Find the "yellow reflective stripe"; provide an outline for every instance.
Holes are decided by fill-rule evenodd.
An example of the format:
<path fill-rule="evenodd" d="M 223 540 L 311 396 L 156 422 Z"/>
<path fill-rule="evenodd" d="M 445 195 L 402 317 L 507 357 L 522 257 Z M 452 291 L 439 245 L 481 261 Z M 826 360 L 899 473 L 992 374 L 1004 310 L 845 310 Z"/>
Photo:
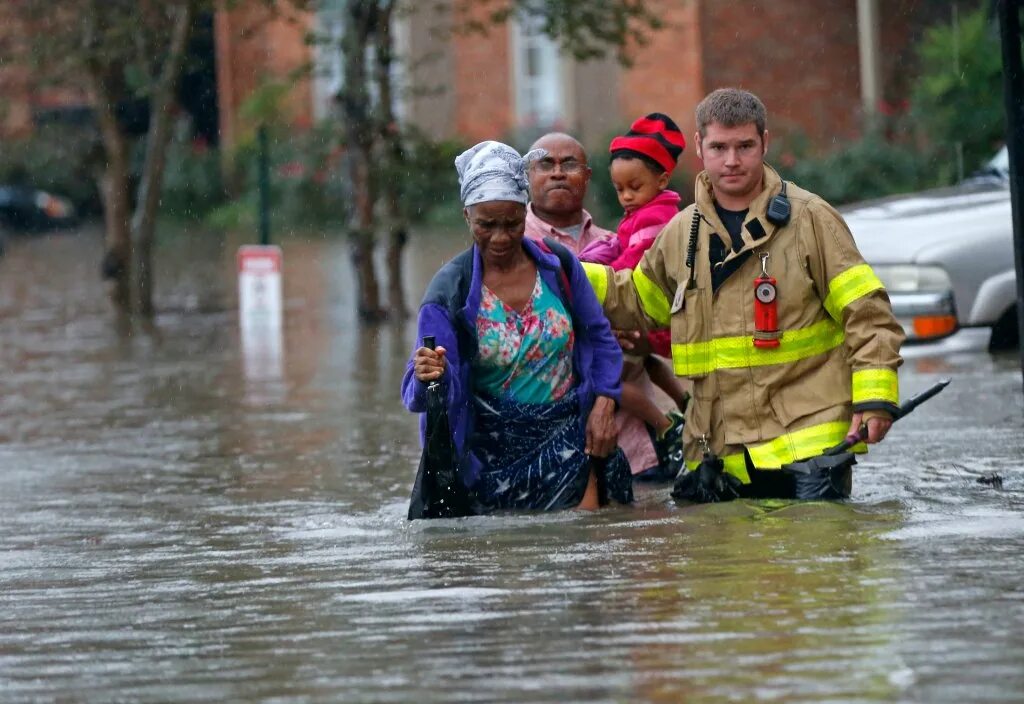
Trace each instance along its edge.
<path fill-rule="evenodd" d="M 850 425 L 847 421 L 836 421 L 813 426 L 785 434 L 767 443 L 746 448 L 755 467 L 759 469 L 779 469 L 783 465 L 799 460 L 805 460 L 819 455 L 825 450 L 838 444 L 843 441 Z M 867 451 L 865 443 L 859 443 L 852 448 L 854 452 L 862 453 Z"/>
<path fill-rule="evenodd" d="M 744 484 L 749 484 L 751 480 L 747 471 L 745 453 L 736 453 L 721 457 L 724 465 L 724 471 L 738 478 Z M 687 460 L 685 464 L 688 470 L 693 471 L 699 466 L 701 460 Z"/>
<path fill-rule="evenodd" d="M 708 374 L 715 369 L 712 345 L 713 340 L 694 343 L 672 343 L 671 348 L 673 370 L 676 376 L 699 376 Z"/>
<path fill-rule="evenodd" d="M 657 325 L 664 327 L 669 326 L 671 304 L 659 286 L 644 274 L 639 267 L 633 270 L 632 279 L 645 312 Z"/>
<path fill-rule="evenodd" d="M 870 266 L 866 264 L 852 266 L 832 279 L 829 283 L 829 292 L 824 302 L 825 307 L 833 319 L 841 322 L 842 310 L 849 304 L 870 292 L 884 288 L 882 282 L 874 273 Z"/>
<path fill-rule="evenodd" d="M 584 270 L 600 304 L 603 306 L 607 295 L 608 287 L 608 279 L 610 275 L 611 269 L 604 265 L 587 262 L 581 262 Z"/>
<path fill-rule="evenodd" d="M 890 369 L 867 369 L 852 372 L 852 400 L 854 404 L 870 401 L 884 401 L 897 405 L 899 401 L 898 380 L 896 372 Z"/>
<path fill-rule="evenodd" d="M 841 345 L 844 339 L 843 330 L 829 317 L 805 328 L 784 331 L 778 348 L 755 348 L 751 336 L 716 338 L 708 341 L 672 344 L 673 369 L 677 376 L 695 376 L 707 374 L 718 369 L 737 369 L 790 363 L 829 351 Z"/>

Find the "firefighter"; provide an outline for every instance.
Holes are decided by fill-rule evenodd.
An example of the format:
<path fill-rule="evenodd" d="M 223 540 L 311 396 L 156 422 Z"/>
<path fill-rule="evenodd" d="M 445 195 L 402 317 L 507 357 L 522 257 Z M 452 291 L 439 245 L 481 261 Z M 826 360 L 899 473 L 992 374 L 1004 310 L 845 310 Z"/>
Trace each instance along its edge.
<path fill-rule="evenodd" d="M 794 463 L 812 459 L 854 434 L 869 444 L 883 440 L 899 408 L 897 372 L 904 333 L 894 317 L 883 284 L 863 260 L 842 217 L 823 199 L 784 180 L 764 160 L 769 142 L 764 104 L 750 92 L 726 87 L 712 92 L 697 106 L 695 144 L 705 169 L 695 180 L 695 203 L 673 218 L 635 269 L 616 272 L 605 266 L 586 263 L 587 274 L 614 328 L 628 329 L 670 328 L 673 372 L 695 383 L 684 432 L 687 475 L 681 475 L 676 489 L 709 460 L 724 473 L 729 496 L 844 499 L 850 495 L 853 454 L 823 462 L 819 477 L 791 471 Z M 852 451 L 866 452 L 865 442 L 857 442 Z"/>

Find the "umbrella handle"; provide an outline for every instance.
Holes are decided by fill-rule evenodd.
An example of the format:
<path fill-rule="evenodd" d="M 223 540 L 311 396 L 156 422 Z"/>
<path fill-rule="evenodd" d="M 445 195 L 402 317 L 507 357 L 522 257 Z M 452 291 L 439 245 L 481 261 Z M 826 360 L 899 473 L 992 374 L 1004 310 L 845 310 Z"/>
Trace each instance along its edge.
<path fill-rule="evenodd" d="M 897 415 L 892 419 L 893 423 L 909 414 L 921 404 L 937 395 L 950 383 L 950 379 L 942 379 L 931 387 L 906 401 L 899 407 Z M 848 435 L 840 444 L 826 450 L 821 454 L 829 456 L 846 452 L 857 443 L 866 439 L 868 434 L 867 424 L 863 422 L 857 433 Z"/>
<path fill-rule="evenodd" d="M 436 350 L 436 338 L 432 335 L 427 335 L 422 338 L 422 346 L 430 350 Z M 440 386 L 439 381 L 435 380 L 428 383 L 427 389 L 431 391 L 438 389 Z"/>

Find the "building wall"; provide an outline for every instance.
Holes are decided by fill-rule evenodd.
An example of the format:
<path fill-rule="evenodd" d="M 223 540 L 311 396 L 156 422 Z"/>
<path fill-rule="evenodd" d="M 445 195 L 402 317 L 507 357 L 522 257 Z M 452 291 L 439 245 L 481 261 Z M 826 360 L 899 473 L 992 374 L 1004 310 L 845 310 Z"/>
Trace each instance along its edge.
<path fill-rule="evenodd" d="M 825 147 L 857 136 L 862 121 L 861 116 L 856 0 L 817 0 L 812 4 L 792 0 L 755 4 L 738 0 L 704 0 L 701 4 L 700 24 L 704 50 L 703 72 L 706 91 L 728 86 L 748 89 L 760 97 L 768 108 L 770 132 L 779 137 L 802 131 L 814 144 Z"/>
<path fill-rule="evenodd" d="M 775 137 L 800 132 L 822 149 L 857 135 L 862 123 L 855 0 L 780 0 L 752 3 L 746 0 L 650 0 L 649 6 L 666 26 L 650 35 L 648 45 L 631 49 L 634 65 L 623 69 L 611 58 L 583 63 L 565 60 L 566 129 L 579 136 L 589 148 L 601 147 L 610 132 L 624 130 L 633 118 L 650 111 L 666 112 L 680 124 L 690 143 L 694 128 L 692 109 L 708 90 L 727 85 L 746 87 L 760 95 L 768 105 L 771 129 Z M 466 142 L 517 134 L 509 26 L 491 27 L 486 36 L 452 31 L 469 20 L 487 21 L 488 4 L 468 3 L 468 16 L 454 11 L 455 0 L 421 4 L 407 0 L 397 50 L 405 64 L 400 114 L 435 138 L 457 138 Z M 286 80 L 312 60 L 303 35 L 312 25 L 311 14 L 274 18 L 252 7 L 218 12 L 215 21 L 221 134 L 229 147 L 245 136 L 240 107 L 265 80 Z M 906 97 L 913 79 L 913 45 L 927 24 L 950 19 L 951 0 L 880 0 L 883 92 L 887 103 L 897 107 Z M 83 103 L 83 93 L 33 91 L 27 73 L 4 65 L 0 69 L 0 90 L 6 102 L 0 109 L 0 133 L 19 134 L 29 131 L 35 110 Z M 309 124 L 313 118 L 311 81 L 303 79 L 290 91 L 284 118 L 294 124 Z M 683 161 L 695 165 L 693 147 L 689 144 Z M 964 13 L 979 0 L 961 0 Z M 12 29 L 0 19 L 0 31 Z"/>
<path fill-rule="evenodd" d="M 905 108 L 915 77 L 916 56 L 915 46 L 923 37 L 926 28 L 939 23 L 949 24 L 952 20 L 952 7 L 954 3 L 949 0 L 886 0 L 879 3 L 880 25 L 880 50 L 882 65 L 883 98 L 889 109 L 900 110 Z M 988 0 L 961 0 L 956 3 L 962 16 Z"/>
<path fill-rule="evenodd" d="M 571 97 L 574 109 L 573 119 L 570 131 L 589 149 L 607 148 L 607 137 L 621 128 L 623 120 L 619 96 L 619 86 L 622 79 L 622 69 L 614 57 L 609 56 L 603 59 L 572 63 L 569 82 L 573 88 Z"/>
<path fill-rule="evenodd" d="M 695 126 L 693 114 L 694 108 L 706 92 L 703 73 L 704 61 L 704 38 L 700 23 L 701 0 L 658 0 L 649 6 L 664 22 L 663 28 L 650 34 L 647 45 L 633 49 L 635 59 L 632 67 L 624 72 L 619 88 L 619 104 L 622 117 L 619 130 L 624 130 L 636 118 L 651 112 L 667 113 L 680 127 L 688 143 L 680 163 L 690 171 L 699 170 L 699 161 L 691 144 Z M 721 0 L 709 0 L 714 4 Z"/>
<path fill-rule="evenodd" d="M 31 132 L 32 124 L 31 95 L 29 89 L 29 79 L 28 72 L 23 69 L 8 66 L 0 69 L 0 94 L 5 98 L 0 105 L 0 139 L 7 138 L 16 138 L 26 136 Z"/>
<path fill-rule="evenodd" d="M 453 21 L 451 6 L 423 3 L 414 6 L 402 20 L 405 24 L 401 36 L 407 38 L 406 45 L 396 48 L 406 68 L 402 98 L 406 104 L 405 118 L 434 139 L 453 138 L 456 112 L 456 97 L 454 89 L 455 54 L 452 50 L 452 43 L 459 40 L 452 37 Z"/>
<path fill-rule="evenodd" d="M 258 6 L 247 5 L 229 11 L 221 10 L 216 13 L 214 27 L 216 48 L 217 84 L 220 113 L 221 144 L 228 149 L 237 144 L 254 125 L 246 125 L 239 108 L 261 86 L 270 81 L 291 82 L 291 75 L 308 67 L 313 57 L 304 37 L 312 25 L 312 17 L 307 12 L 274 17 Z M 285 121 L 299 126 L 312 124 L 312 85 L 307 77 L 295 82 L 283 104 Z"/>
<path fill-rule="evenodd" d="M 30 76 L 27 69 L 14 64 L 10 57 L 0 58 L 0 134 L 0 138 L 14 138 L 27 135 L 31 130 L 32 122 Z M 18 51 L 18 37 L 23 31 L 8 14 L 10 10 L 6 10 L 0 2 L 0 51 L 14 53 Z"/>
<path fill-rule="evenodd" d="M 453 68 L 451 87 L 455 109 L 453 124 L 454 134 L 469 142 L 504 138 L 513 129 L 512 119 L 513 111 L 511 73 L 511 60 L 509 52 L 509 32 L 506 26 L 490 27 L 486 35 L 475 33 L 454 33 L 451 43 Z M 467 20 L 486 23 L 491 7 L 486 4 L 469 4 L 465 18 L 457 12 L 454 21 L 462 24 Z"/>

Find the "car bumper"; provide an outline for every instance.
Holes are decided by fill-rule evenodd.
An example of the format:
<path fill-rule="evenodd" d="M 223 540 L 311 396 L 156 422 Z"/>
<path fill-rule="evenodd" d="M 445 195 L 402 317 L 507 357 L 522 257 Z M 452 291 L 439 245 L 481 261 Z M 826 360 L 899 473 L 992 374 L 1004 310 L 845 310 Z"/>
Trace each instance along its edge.
<path fill-rule="evenodd" d="M 901 348 L 901 355 L 906 359 L 916 359 L 925 357 L 942 356 L 966 352 L 988 351 L 992 333 L 991 327 L 972 327 L 960 329 L 951 335 L 935 341 L 909 341 Z"/>
<path fill-rule="evenodd" d="M 958 332 L 959 326 L 952 292 L 896 292 L 889 294 L 893 313 L 899 323 L 903 327 L 908 343 L 918 344 L 936 342 L 954 335 Z"/>

